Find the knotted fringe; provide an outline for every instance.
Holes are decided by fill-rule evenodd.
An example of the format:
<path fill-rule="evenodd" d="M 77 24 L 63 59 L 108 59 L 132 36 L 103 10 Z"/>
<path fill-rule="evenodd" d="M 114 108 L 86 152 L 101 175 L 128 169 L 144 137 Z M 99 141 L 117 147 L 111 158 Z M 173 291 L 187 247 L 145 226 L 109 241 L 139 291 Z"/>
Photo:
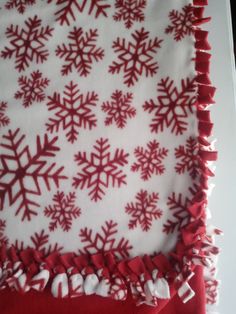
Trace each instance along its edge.
<path fill-rule="evenodd" d="M 207 200 L 208 178 L 214 174 L 208 167 L 208 162 L 216 160 L 217 154 L 212 148 L 207 139 L 211 134 L 213 125 L 210 118 L 210 113 L 207 107 L 214 103 L 213 99 L 215 91 L 208 76 L 210 64 L 210 46 L 207 39 L 208 33 L 200 29 L 199 26 L 209 21 L 209 18 L 203 18 L 204 8 L 207 4 L 207 0 L 193 0 L 193 6 L 196 56 L 195 61 L 197 92 L 197 101 L 198 135 L 199 150 L 198 154 L 201 173 L 200 182 L 188 209 L 191 218 L 189 224 L 181 229 L 180 239 L 174 252 L 170 253 L 168 258 L 163 255 L 137 257 L 127 260 L 118 260 L 112 252 L 90 255 L 77 255 L 73 253 L 61 254 L 57 251 L 45 257 L 42 252 L 31 249 L 18 251 L 14 248 L 0 247 L 0 290 L 6 287 L 24 293 L 32 289 L 42 291 L 49 286 L 54 297 L 63 298 L 95 294 L 105 297 L 110 297 L 115 300 L 125 300 L 129 291 L 138 304 L 145 304 L 156 306 L 165 300 L 169 300 L 176 292 L 184 303 L 188 302 L 195 294 L 188 281 L 193 277 L 196 265 L 203 265 L 205 269 L 205 278 L 206 298 L 207 302 L 212 304 L 216 302 L 218 282 L 215 278 L 215 261 L 219 251 L 214 244 L 214 236 L 222 233 L 217 229 L 206 226 L 206 214 Z"/>

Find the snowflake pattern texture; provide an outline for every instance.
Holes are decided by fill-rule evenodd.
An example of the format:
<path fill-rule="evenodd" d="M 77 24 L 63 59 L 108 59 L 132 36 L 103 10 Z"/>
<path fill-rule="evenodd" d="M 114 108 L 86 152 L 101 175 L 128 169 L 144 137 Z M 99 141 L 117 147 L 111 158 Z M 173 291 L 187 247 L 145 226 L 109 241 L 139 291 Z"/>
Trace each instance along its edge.
<path fill-rule="evenodd" d="M 112 158 L 110 151 L 110 145 L 108 139 L 101 138 L 97 140 L 95 145 L 93 146 L 94 150 L 88 158 L 87 152 L 78 152 L 75 156 L 75 160 L 80 169 L 76 177 L 73 178 L 73 187 L 82 189 L 86 188 L 90 189 L 89 195 L 93 201 L 97 202 L 102 199 L 105 194 L 104 190 L 110 187 L 121 187 L 122 185 L 126 185 L 126 174 L 124 174 L 121 168 L 125 166 L 129 162 L 127 161 L 128 155 L 123 149 L 116 149 Z"/>
<path fill-rule="evenodd" d="M 7 108 L 7 103 L 5 102 L 0 102 L 0 128 L 6 126 L 10 123 L 10 119 L 9 118 L 5 113 L 5 112 Z"/>
<path fill-rule="evenodd" d="M 17 25 L 15 27 L 12 23 L 7 29 L 6 32 L 6 36 L 10 41 L 10 46 L 5 48 L 1 53 L 1 57 L 5 59 L 10 59 L 15 57 L 15 67 L 19 72 L 23 71 L 28 68 L 30 64 L 34 62 L 38 64 L 46 61 L 49 55 L 48 51 L 45 47 L 45 43 L 52 35 L 53 29 L 48 26 L 44 27 L 41 27 L 42 21 L 36 15 L 32 18 L 28 18 L 25 22 L 25 27 L 21 28 Z"/>
<path fill-rule="evenodd" d="M 158 209 L 157 207 L 157 203 L 159 199 L 158 193 L 154 193 L 148 194 L 148 191 L 144 190 L 142 190 L 136 194 L 136 203 L 132 202 L 127 204 L 125 208 L 126 213 L 130 215 L 132 217 L 129 222 L 129 228 L 132 229 L 136 228 L 138 224 L 140 225 L 143 231 L 147 231 L 151 228 L 152 224 L 152 221 L 155 220 L 160 219 L 163 213 L 162 210 Z"/>
<path fill-rule="evenodd" d="M 118 61 L 113 61 L 109 68 L 109 72 L 112 74 L 118 74 L 123 71 L 124 73 L 124 83 L 129 87 L 134 85 L 144 73 L 146 77 L 153 76 L 157 73 L 158 64 L 155 60 L 156 54 L 161 45 L 162 40 L 160 40 L 156 37 L 153 39 L 149 39 L 149 32 L 142 28 L 139 30 L 137 30 L 131 34 L 132 40 L 128 41 L 119 37 L 113 42 L 113 46 L 114 52 L 118 54 Z"/>
<path fill-rule="evenodd" d="M 55 116 L 53 118 L 49 118 L 49 122 L 46 123 L 47 129 L 50 133 L 59 132 L 60 128 L 64 131 L 67 131 L 66 135 L 68 142 L 73 143 L 77 140 L 78 135 L 81 128 L 90 130 L 97 126 L 97 120 L 95 115 L 92 111 L 92 108 L 95 107 L 98 100 L 98 95 L 94 92 L 87 92 L 84 96 L 80 91 L 77 85 L 71 81 L 68 85 L 66 85 L 63 93 L 63 97 L 58 93 L 55 92 L 52 97 L 48 97 L 49 101 L 47 104 L 49 111 L 53 111 Z"/>
<path fill-rule="evenodd" d="M 36 2 L 36 0 L 8 0 L 5 5 L 5 8 L 8 10 L 17 9 L 17 11 L 21 14 L 23 14 L 26 10 L 27 6 L 31 6 L 35 4 Z"/>

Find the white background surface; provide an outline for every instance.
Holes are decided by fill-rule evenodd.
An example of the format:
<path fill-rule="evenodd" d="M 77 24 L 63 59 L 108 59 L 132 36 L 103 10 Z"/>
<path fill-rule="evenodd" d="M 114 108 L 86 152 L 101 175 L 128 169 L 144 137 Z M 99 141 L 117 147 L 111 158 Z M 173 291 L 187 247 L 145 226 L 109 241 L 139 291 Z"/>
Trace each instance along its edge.
<path fill-rule="evenodd" d="M 236 239 L 236 114 L 235 89 L 236 85 L 234 64 L 233 59 L 233 52 L 232 34 L 230 14 L 230 0 L 209 0 L 209 5 L 206 10 L 206 16 L 212 16 L 212 20 L 208 25 L 204 25 L 204 29 L 210 30 L 209 38 L 212 48 L 212 56 L 211 77 L 213 85 L 218 88 L 215 99 L 217 103 L 211 107 L 212 119 L 215 124 L 214 129 L 214 135 L 217 139 L 216 147 L 219 153 L 219 157 L 216 163 L 216 175 L 213 180 L 215 187 L 209 201 L 209 207 L 212 213 L 212 223 L 224 230 L 224 237 L 217 239 L 217 243 L 222 249 L 218 265 L 219 270 L 218 277 L 221 281 L 220 296 L 219 306 L 215 309 L 221 314 L 236 314 L 236 290 L 235 286 L 236 278 L 236 247 L 235 243 Z"/>

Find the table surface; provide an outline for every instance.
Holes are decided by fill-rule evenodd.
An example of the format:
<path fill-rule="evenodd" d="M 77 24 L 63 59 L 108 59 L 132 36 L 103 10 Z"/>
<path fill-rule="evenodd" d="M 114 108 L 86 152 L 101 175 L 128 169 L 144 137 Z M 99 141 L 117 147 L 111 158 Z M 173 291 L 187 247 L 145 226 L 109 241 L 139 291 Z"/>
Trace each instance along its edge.
<path fill-rule="evenodd" d="M 233 54 L 233 45 L 231 21 L 230 8 L 230 0 L 209 0 L 209 5 L 205 11 L 208 16 L 212 16 L 212 21 L 203 27 L 210 31 L 209 38 L 212 48 L 211 78 L 213 83 L 217 88 L 216 99 L 216 104 L 211 107 L 212 117 L 214 124 L 214 136 L 217 140 L 216 147 L 219 153 L 219 157 L 216 163 L 215 178 L 211 181 L 216 185 L 209 200 L 209 208 L 212 214 L 212 223 L 224 231 L 224 237 L 217 239 L 217 243 L 222 249 L 218 264 L 218 277 L 221 281 L 220 296 L 219 304 L 216 308 L 216 312 L 223 314 L 232 314 L 236 313 L 236 296 L 235 292 L 236 270 L 236 251 L 234 243 L 236 239 L 236 202 L 234 197 L 236 196 L 236 106 L 235 95 L 236 81 L 235 68 Z"/>

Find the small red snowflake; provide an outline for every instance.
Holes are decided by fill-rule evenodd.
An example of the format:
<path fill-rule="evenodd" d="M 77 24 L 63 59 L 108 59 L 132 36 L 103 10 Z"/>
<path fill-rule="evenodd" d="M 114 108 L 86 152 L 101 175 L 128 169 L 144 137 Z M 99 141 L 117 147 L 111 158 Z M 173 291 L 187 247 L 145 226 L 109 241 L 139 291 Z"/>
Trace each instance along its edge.
<path fill-rule="evenodd" d="M 126 213 L 128 213 L 132 217 L 129 222 L 129 228 L 132 229 L 136 228 L 138 224 L 140 225 L 143 231 L 147 231 L 151 228 L 152 224 L 152 221 L 155 220 L 160 219 L 163 213 L 162 210 L 158 209 L 157 207 L 157 203 L 159 199 L 158 193 L 154 193 L 148 194 L 149 193 L 145 190 L 141 190 L 141 191 L 137 193 L 136 197 L 135 197 L 137 201 L 134 203 L 132 202 L 127 204 L 125 208 Z"/>
<path fill-rule="evenodd" d="M 185 146 L 181 145 L 177 148 L 175 148 L 175 154 L 176 158 L 180 160 L 180 161 L 176 163 L 175 169 L 178 174 L 182 174 L 183 173 L 188 172 L 192 179 L 196 179 L 199 176 L 200 172 L 199 156 L 198 155 L 199 147 L 197 139 L 193 138 L 194 137 L 189 137 L 186 141 L 186 142 Z"/>
<path fill-rule="evenodd" d="M 102 108 L 102 110 L 108 114 L 105 120 L 105 125 L 110 125 L 114 122 L 116 124 L 118 128 L 124 128 L 127 122 L 127 119 L 130 118 L 134 117 L 136 114 L 136 109 L 130 104 L 132 104 L 133 94 L 131 93 L 123 94 L 122 91 L 117 90 L 111 95 L 112 101 L 108 101 L 103 103 Z"/>
<path fill-rule="evenodd" d="M 6 221 L 1 219 L 0 220 L 0 246 L 3 245 L 7 245 L 9 241 L 9 240 L 5 235 Z"/>
<path fill-rule="evenodd" d="M 190 203 L 189 199 L 186 196 L 185 199 L 181 193 L 178 194 L 178 196 L 173 192 L 171 196 L 168 197 L 168 200 L 167 205 L 169 208 L 172 214 L 173 219 L 168 219 L 166 223 L 163 226 L 163 232 L 168 234 L 178 230 L 178 231 L 189 223 L 190 219 L 190 216 L 188 210 Z"/>
<path fill-rule="evenodd" d="M 2 127 L 7 126 L 10 122 L 10 121 L 9 117 L 5 115 L 5 112 L 7 108 L 7 103 L 5 102 L 0 102 L 0 127 Z"/>
<path fill-rule="evenodd" d="M 4 210 L 4 203 L 7 207 L 6 196 L 8 196 L 10 206 L 16 204 L 16 215 L 23 211 L 22 222 L 24 219 L 31 220 L 31 216 L 38 215 L 34 208 L 39 206 L 34 197 L 41 195 L 42 182 L 44 184 L 49 191 L 53 182 L 57 188 L 60 181 L 67 178 L 62 173 L 64 167 L 57 168 L 55 163 L 49 163 L 49 160 L 55 156 L 56 152 L 60 150 L 56 145 L 57 137 L 50 139 L 45 134 L 43 142 L 38 135 L 36 141 L 36 150 L 33 155 L 30 151 L 29 145 L 23 145 L 25 135 L 20 135 L 20 130 L 18 129 L 15 131 L 9 130 L 7 134 L 2 136 L 4 141 L 0 145 L 3 149 L 0 155 L 0 210 Z"/>
<path fill-rule="evenodd" d="M 170 128 L 172 133 L 177 134 L 175 135 L 183 134 L 187 129 L 188 124 L 187 119 L 192 112 L 193 114 L 193 107 L 196 100 L 196 94 L 195 89 L 194 80 L 187 79 L 181 81 L 181 90 L 179 91 L 174 85 L 174 81 L 168 77 L 165 79 L 161 79 L 160 83 L 158 83 L 157 88 L 158 95 L 157 98 L 157 103 L 153 100 L 146 101 L 143 106 L 144 110 L 153 115 L 152 122 L 150 125 L 151 132 L 157 133 L 159 132 L 163 132 L 165 128 Z"/>
<path fill-rule="evenodd" d="M 30 74 L 30 77 L 24 76 L 19 77 L 18 81 L 20 88 L 15 94 L 15 99 L 22 99 L 23 101 L 22 105 L 26 108 L 27 107 L 31 106 L 34 102 L 42 102 L 45 98 L 44 89 L 48 86 L 49 82 L 48 78 L 43 78 L 41 72 L 39 71 L 35 71 Z"/>
<path fill-rule="evenodd" d="M 153 39 L 149 39 L 149 32 L 144 30 L 144 28 L 140 29 L 131 34 L 133 41 L 127 41 L 118 37 L 116 41 L 114 41 L 112 47 L 118 56 L 119 61 L 113 61 L 109 68 L 109 72 L 113 74 L 120 73 L 123 69 L 124 75 L 124 83 L 129 87 L 134 85 L 143 74 L 147 77 L 152 76 L 157 73 L 158 65 L 154 58 L 160 45 L 162 41 L 156 37 Z"/>
<path fill-rule="evenodd" d="M 5 59 L 15 57 L 16 59 L 15 64 L 16 64 L 15 68 L 20 72 L 24 70 L 28 67 L 30 63 L 42 63 L 47 60 L 49 54 L 47 48 L 46 50 L 44 42 L 47 41 L 52 34 L 53 29 L 48 26 L 44 27 L 40 27 L 42 23 L 41 19 L 36 16 L 33 18 L 29 18 L 25 22 L 25 28 L 20 28 L 11 24 L 11 26 L 7 28 L 6 32 L 6 36 L 10 39 L 10 47 L 6 47 L 1 53 L 1 57 Z"/>
<path fill-rule="evenodd" d="M 212 305 L 217 303 L 218 297 L 218 292 L 219 284 L 217 280 L 213 280 L 209 279 L 210 280 L 205 280 L 205 284 L 206 298 L 206 303 Z"/>
<path fill-rule="evenodd" d="M 65 59 L 65 63 L 62 67 L 61 71 L 62 75 L 68 75 L 74 69 L 72 68 L 76 69 L 79 74 L 86 77 L 91 71 L 92 67 L 92 63 L 97 62 L 103 59 L 104 55 L 104 51 L 101 47 L 97 48 L 96 45 L 97 38 L 98 36 L 97 29 L 91 29 L 85 33 L 81 27 L 78 28 L 74 27 L 74 29 L 68 34 L 69 44 L 67 45 L 63 43 L 60 47 L 58 44 L 56 51 L 56 55 L 60 58 Z"/>
<path fill-rule="evenodd" d="M 31 6 L 35 4 L 36 2 L 36 0 L 8 0 L 6 4 L 5 3 L 5 8 L 9 10 L 16 8 L 15 9 L 21 14 L 23 14 L 25 11 L 27 6 Z"/>
<path fill-rule="evenodd" d="M 181 11 L 173 10 L 169 13 L 169 17 L 172 24 L 168 26 L 165 31 L 168 34 L 174 34 L 174 38 L 177 42 L 178 41 L 182 40 L 185 36 L 189 35 L 194 34 L 193 23 L 193 8 L 191 4 L 184 6 Z"/>
<path fill-rule="evenodd" d="M 32 248 L 36 250 L 41 252 L 44 256 L 47 256 L 55 252 L 59 252 L 64 248 L 58 245 L 58 243 L 52 244 L 48 244 L 52 242 L 51 241 L 49 242 L 49 235 L 45 233 L 45 230 L 41 230 L 39 233 L 35 232 L 34 233 L 31 237 L 30 235 L 30 239 L 32 243 L 32 244 L 28 246 L 27 247 L 23 241 L 16 240 L 13 246 L 16 248 L 14 249 L 21 251 L 30 248 Z"/>
<path fill-rule="evenodd" d="M 121 21 L 123 20 L 127 29 L 131 28 L 134 22 L 140 22 L 144 21 L 144 14 L 143 12 L 145 8 L 147 3 L 146 0 L 116 0 L 115 7 L 117 10 L 113 16 L 114 20 L 117 21 Z"/>
<path fill-rule="evenodd" d="M 76 21 L 76 16 L 78 16 L 77 12 L 81 13 L 87 10 L 89 15 L 93 14 L 97 19 L 100 15 L 101 16 L 107 17 L 107 11 L 111 6 L 108 2 L 107 0 L 54 0 L 48 1 L 50 2 L 55 1 L 57 6 L 58 5 L 60 6 L 58 11 L 55 13 L 56 17 L 56 20 L 60 22 L 61 25 L 65 24 L 70 25 L 72 21 Z"/>
<path fill-rule="evenodd" d="M 98 95 L 94 92 L 89 92 L 85 95 L 81 94 L 76 84 L 71 81 L 68 85 L 65 86 L 64 96 L 63 97 L 58 93 L 55 92 L 52 97 L 48 97 L 49 101 L 47 104 L 49 111 L 55 111 L 55 118 L 49 118 L 49 122 L 46 125 L 48 131 L 52 132 L 58 132 L 60 127 L 63 130 L 69 130 L 66 134 L 67 140 L 72 143 L 77 140 L 78 134 L 79 134 L 78 130 L 82 128 L 91 130 L 92 128 L 96 127 L 97 120 L 95 115 L 92 111 L 91 108 L 96 106 L 96 102 L 98 101 Z"/>
<path fill-rule="evenodd" d="M 168 149 L 162 148 L 160 148 L 160 144 L 155 140 L 151 141 L 147 144 L 147 149 L 143 149 L 145 148 L 139 146 L 135 149 L 134 153 L 137 160 L 131 167 L 131 170 L 134 172 L 141 171 L 141 178 L 145 181 L 149 179 L 150 179 L 153 174 L 157 175 L 159 174 L 163 174 L 165 170 L 165 168 L 163 164 L 163 159 L 167 156 L 168 152 Z"/>
<path fill-rule="evenodd" d="M 49 231 L 53 231 L 60 225 L 63 231 L 67 231 L 71 230 L 72 220 L 79 217 L 81 213 L 81 209 L 80 208 L 75 206 L 76 196 L 75 197 L 75 192 L 72 192 L 67 195 L 66 195 L 62 192 L 57 191 L 53 198 L 54 205 L 53 206 L 49 205 L 49 206 L 45 208 L 44 212 L 45 216 L 51 218 L 52 220 L 49 225 Z"/>
<path fill-rule="evenodd" d="M 109 293 L 110 297 L 115 300 L 126 300 L 128 292 L 127 289 L 127 287 L 124 281 L 119 277 L 115 277 L 112 282 Z"/>
<path fill-rule="evenodd" d="M 116 226 L 119 225 L 111 220 L 105 222 L 105 225 L 101 227 L 101 232 L 97 232 L 93 235 L 93 230 L 86 227 L 80 230 L 79 236 L 82 243 L 86 243 L 81 251 L 80 249 L 79 252 L 82 254 L 89 254 L 104 253 L 108 252 L 113 253 L 120 258 L 125 258 L 129 257 L 129 252 L 132 248 L 131 244 L 123 236 L 121 239 L 117 239 L 116 236 L 118 231 Z"/>
<path fill-rule="evenodd" d="M 78 152 L 75 156 L 75 160 L 80 168 L 77 177 L 72 178 L 74 179 L 73 186 L 76 188 L 84 189 L 85 187 L 90 189 L 89 195 L 94 202 L 101 200 L 105 193 L 104 189 L 110 186 L 114 187 L 116 186 L 120 187 L 122 185 L 126 184 L 126 176 L 121 169 L 124 165 L 128 163 L 127 158 L 129 154 L 127 154 L 121 149 L 116 149 L 112 158 L 110 151 L 110 145 L 107 139 L 99 138 L 94 146 L 94 152 L 91 153 L 89 159 L 86 152 Z"/>

